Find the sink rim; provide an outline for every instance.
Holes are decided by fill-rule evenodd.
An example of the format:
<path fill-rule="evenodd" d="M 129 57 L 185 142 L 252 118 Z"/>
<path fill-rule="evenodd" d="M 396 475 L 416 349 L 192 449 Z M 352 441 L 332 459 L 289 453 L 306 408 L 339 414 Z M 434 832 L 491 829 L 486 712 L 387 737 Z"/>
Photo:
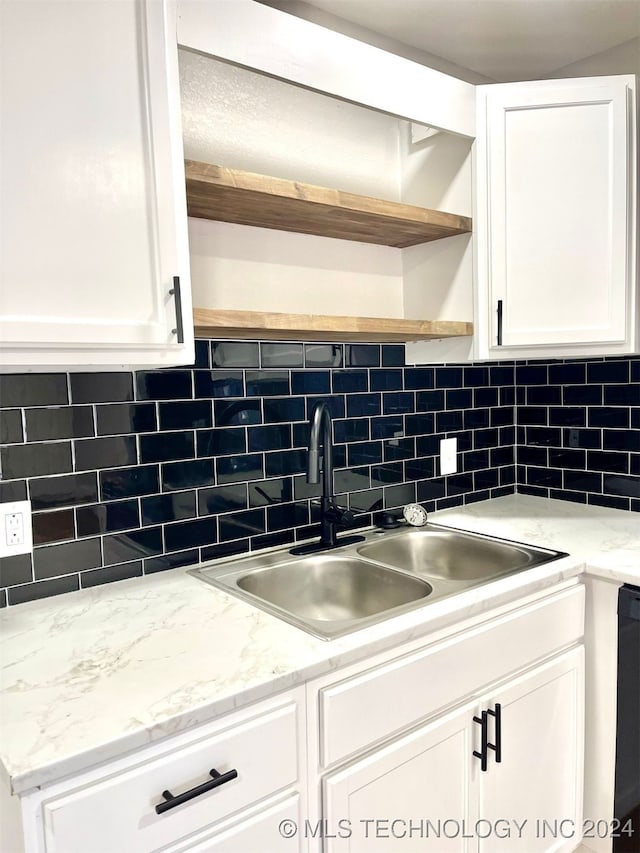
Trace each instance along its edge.
<path fill-rule="evenodd" d="M 361 630 L 474 588 L 499 581 L 510 576 L 568 556 L 568 553 L 490 535 L 429 522 L 424 527 L 387 531 L 372 527 L 362 531 L 365 535 L 365 543 L 340 545 L 336 548 L 309 555 L 292 555 L 287 547 L 277 546 L 271 549 L 243 556 L 232 556 L 202 564 L 196 568 L 187 570 L 187 574 L 282 620 L 322 640 L 332 640 Z M 247 575 L 289 564 L 299 564 L 302 572 L 306 561 L 330 557 L 354 560 L 361 564 L 384 569 L 388 573 L 414 578 L 431 586 L 431 592 L 416 599 L 367 616 L 344 620 L 321 621 L 299 616 L 238 586 L 237 581 Z M 537 558 L 529 564 L 488 577 L 460 580 L 456 580 L 401 568 L 360 554 L 358 550 L 383 539 L 392 539 L 426 531 L 427 527 L 433 530 L 439 530 L 518 547 L 534 554 Z"/>

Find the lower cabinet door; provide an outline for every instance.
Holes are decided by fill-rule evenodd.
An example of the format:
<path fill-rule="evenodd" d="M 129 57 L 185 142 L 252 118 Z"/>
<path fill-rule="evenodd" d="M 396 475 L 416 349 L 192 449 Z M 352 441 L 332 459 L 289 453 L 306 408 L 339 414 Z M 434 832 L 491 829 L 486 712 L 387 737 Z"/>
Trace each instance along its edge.
<path fill-rule="evenodd" d="M 496 754 L 489 750 L 487 771 L 479 773 L 479 812 L 482 822 L 478 827 L 480 839 L 479 853 L 555 853 L 575 850 L 582 837 L 582 795 L 584 739 L 584 649 L 580 648 L 566 653 L 514 680 L 482 700 L 481 707 L 493 710 L 500 704 L 500 736 L 495 732 L 495 720 L 490 716 L 489 742 L 501 741 L 501 763 L 496 763 Z"/>
<path fill-rule="evenodd" d="M 182 845 L 168 849 L 164 848 L 165 853 L 300 853 L 305 847 L 305 836 L 300 817 L 300 797 L 296 794 L 270 807 L 266 807 L 249 817 L 236 819 L 231 826 L 229 822 L 207 838 L 192 842 L 187 846 Z"/>
<path fill-rule="evenodd" d="M 314 829 L 316 835 L 322 835 L 326 853 L 375 851 L 379 853 L 394 853 L 418 850 L 425 853 L 469 853 L 477 842 L 465 836 L 465 826 L 473 819 L 469 812 L 474 741 L 473 720 L 477 705 L 473 702 L 414 731 L 326 778 L 323 785 L 324 822 Z"/>

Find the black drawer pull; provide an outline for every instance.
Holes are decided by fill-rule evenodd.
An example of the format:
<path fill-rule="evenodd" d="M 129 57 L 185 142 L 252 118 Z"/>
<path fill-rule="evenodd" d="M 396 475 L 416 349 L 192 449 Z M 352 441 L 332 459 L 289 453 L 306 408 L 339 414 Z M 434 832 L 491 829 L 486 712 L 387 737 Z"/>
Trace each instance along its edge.
<path fill-rule="evenodd" d="M 218 773 L 214 768 L 210 772 L 212 779 L 185 792 L 174 797 L 170 791 L 166 790 L 161 793 L 166 801 L 155 806 L 155 810 L 157 814 L 162 814 L 171 809 L 205 793 L 238 777 L 238 771 L 233 769 L 223 774 Z"/>
<path fill-rule="evenodd" d="M 172 334 L 177 335 L 177 342 L 181 344 L 184 343 L 184 333 L 181 296 L 180 283 L 180 278 L 177 276 L 173 276 L 173 288 L 169 289 L 169 294 L 174 296 L 176 319 L 176 328 L 172 329 Z"/>
<path fill-rule="evenodd" d="M 502 347 L 503 331 L 503 300 L 497 300 L 497 345 Z"/>
<path fill-rule="evenodd" d="M 495 710 L 488 710 L 486 714 L 493 716 L 495 720 L 495 744 L 487 743 L 487 748 L 493 750 L 495 754 L 495 759 L 496 763 L 501 763 L 502 758 L 501 745 L 502 736 L 501 727 L 501 703 L 495 703 Z"/>
<path fill-rule="evenodd" d="M 487 711 L 481 711 L 481 717 L 474 716 L 473 721 L 481 725 L 481 751 L 479 752 L 475 750 L 473 752 L 473 756 L 481 760 L 481 771 L 487 771 L 488 757 L 487 748 L 488 750 L 488 722 Z"/>

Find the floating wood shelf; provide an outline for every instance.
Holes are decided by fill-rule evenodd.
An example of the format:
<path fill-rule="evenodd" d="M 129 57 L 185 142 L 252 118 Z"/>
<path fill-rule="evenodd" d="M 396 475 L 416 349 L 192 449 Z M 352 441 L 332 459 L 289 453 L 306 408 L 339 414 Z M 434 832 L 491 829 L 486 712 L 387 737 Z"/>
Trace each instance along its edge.
<path fill-rule="evenodd" d="M 472 224 L 471 218 L 400 203 L 382 200 L 335 190 L 187 160 L 185 164 L 188 215 L 194 217 L 402 248 L 470 232 Z"/>
<path fill-rule="evenodd" d="M 473 323 L 446 321 L 423 321 L 402 319 L 260 312 L 195 308 L 193 312 L 196 337 L 221 337 L 248 339 L 373 342 L 402 342 L 473 335 Z"/>

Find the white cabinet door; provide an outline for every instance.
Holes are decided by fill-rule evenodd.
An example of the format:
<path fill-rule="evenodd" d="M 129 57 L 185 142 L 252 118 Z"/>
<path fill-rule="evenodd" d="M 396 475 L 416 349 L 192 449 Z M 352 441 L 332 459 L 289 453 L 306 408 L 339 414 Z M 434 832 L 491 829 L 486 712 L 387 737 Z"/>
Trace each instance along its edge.
<path fill-rule="evenodd" d="M 556 853 L 575 849 L 581 839 L 584 718 L 584 649 L 579 647 L 515 680 L 482 701 L 483 707 L 494 708 L 497 702 L 501 707 L 501 763 L 495 763 L 495 756 L 490 751 L 487 771 L 479 774 L 479 814 L 488 827 L 500 827 L 479 842 L 479 853 Z M 504 827 L 498 821 L 510 822 L 510 836 L 502 837 Z M 490 740 L 494 740 L 494 729 L 489 725 Z"/>
<path fill-rule="evenodd" d="M 478 92 L 477 195 L 478 315 L 481 356 L 576 354 L 633 351 L 636 332 L 635 219 L 635 83 L 632 75 L 482 86 Z"/>
<path fill-rule="evenodd" d="M 325 822 L 322 828 L 326 853 L 361 853 L 374 849 L 395 853 L 400 849 L 453 853 L 558 853 L 573 850 L 581 839 L 584 733 L 584 649 L 580 647 L 557 657 L 496 689 L 478 701 L 466 704 L 325 778 L 323 793 Z M 491 714 L 487 717 L 487 742 L 501 750 L 500 763 L 496 752 L 488 748 L 486 770 L 482 771 L 481 711 L 499 712 L 499 725 Z"/>
<path fill-rule="evenodd" d="M 2 99 L 1 110 L 0 354 L 5 370 L 21 366 L 43 369 L 56 365 L 167 365 L 193 361 L 193 339 L 174 7 L 171 0 L 29 0 L 3 0 L 0 9 Z M 173 279 L 179 278 L 184 320 L 184 343 L 178 339 Z"/>
<path fill-rule="evenodd" d="M 463 837 L 463 820 L 468 827 L 470 820 L 470 798 L 474 744 L 473 719 L 476 703 L 467 705 L 397 740 L 325 779 L 323 792 L 325 823 L 323 827 L 326 853 L 357 853 L 374 850 L 378 853 L 395 853 L 399 850 L 429 853 L 468 853 L 475 848 L 473 839 Z"/>

